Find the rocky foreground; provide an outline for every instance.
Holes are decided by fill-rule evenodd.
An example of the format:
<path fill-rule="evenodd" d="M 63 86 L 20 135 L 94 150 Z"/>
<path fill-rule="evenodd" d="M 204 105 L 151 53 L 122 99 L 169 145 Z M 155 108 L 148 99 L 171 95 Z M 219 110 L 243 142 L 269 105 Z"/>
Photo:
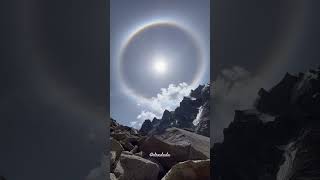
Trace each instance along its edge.
<path fill-rule="evenodd" d="M 133 128 L 121 125 L 111 118 L 110 132 L 111 150 L 110 155 L 111 159 L 110 168 L 110 178 L 113 180 L 162 180 L 205 180 L 210 179 L 210 148 L 209 130 L 210 126 L 209 115 L 209 85 L 204 86 L 200 86 L 191 92 L 189 97 L 185 97 L 178 108 L 171 112 L 166 110 L 161 119 L 154 118 L 152 121 L 146 119 L 139 131 Z"/>
<path fill-rule="evenodd" d="M 212 164 L 212 171 L 211 175 L 213 179 L 226 180 L 314 180 L 320 179 L 320 68 L 316 70 L 311 70 L 306 73 L 301 73 L 297 76 L 286 74 L 279 84 L 278 84 L 269 91 L 261 89 L 254 109 L 237 111 L 236 110 L 234 119 L 228 128 L 224 129 L 224 142 L 214 144 L 211 154 Z"/>
<path fill-rule="evenodd" d="M 162 134 L 147 136 L 140 133 L 136 130 L 132 128 L 118 124 L 115 120 L 111 119 L 111 150 L 110 155 L 111 159 L 110 166 L 110 178 L 113 180 L 119 179 L 120 180 L 180 180 L 188 179 L 193 180 L 203 180 L 210 179 L 210 155 L 209 148 L 210 142 L 209 138 L 198 134 L 174 127 L 166 129 Z M 171 157 L 154 157 L 155 153 L 165 156 L 169 154 Z"/>

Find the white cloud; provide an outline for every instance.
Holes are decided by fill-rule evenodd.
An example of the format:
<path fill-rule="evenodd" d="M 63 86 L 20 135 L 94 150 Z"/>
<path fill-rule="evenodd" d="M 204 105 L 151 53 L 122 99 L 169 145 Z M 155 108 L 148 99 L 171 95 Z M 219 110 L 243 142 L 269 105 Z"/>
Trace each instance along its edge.
<path fill-rule="evenodd" d="M 153 113 L 152 112 L 143 110 L 137 117 L 135 121 L 131 121 L 130 124 L 130 126 L 136 129 L 140 129 L 141 125 L 143 124 L 144 120 L 148 119 L 151 120 L 155 117 L 160 118 Z"/>
<path fill-rule="evenodd" d="M 157 116 L 153 113 L 148 111 L 144 111 L 144 110 L 137 116 L 137 120 L 135 121 L 130 122 L 130 126 L 135 127 L 133 128 L 139 129 L 144 121 L 144 120 L 148 119 L 151 120 L 155 117 L 159 118 L 159 116 Z"/>
<path fill-rule="evenodd" d="M 143 109 L 139 115 L 137 117 L 137 121 L 130 122 L 132 126 L 139 129 L 144 120 L 148 119 L 152 120 L 154 117 L 161 118 L 164 111 L 167 110 L 172 111 L 177 107 L 178 107 L 184 96 L 189 96 L 192 87 L 187 84 L 188 83 L 183 82 L 176 85 L 175 84 L 171 84 L 166 88 L 162 88 L 158 94 L 150 99 L 146 101 L 144 101 L 138 102 L 138 105 Z"/>

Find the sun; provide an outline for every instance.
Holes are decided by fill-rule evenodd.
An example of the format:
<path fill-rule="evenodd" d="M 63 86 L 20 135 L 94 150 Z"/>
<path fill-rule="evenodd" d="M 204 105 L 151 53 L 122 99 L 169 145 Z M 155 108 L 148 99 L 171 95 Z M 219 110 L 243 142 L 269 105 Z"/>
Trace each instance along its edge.
<path fill-rule="evenodd" d="M 163 74 L 167 72 L 167 59 L 165 57 L 161 56 L 155 56 L 153 59 L 153 70 L 158 74 Z"/>

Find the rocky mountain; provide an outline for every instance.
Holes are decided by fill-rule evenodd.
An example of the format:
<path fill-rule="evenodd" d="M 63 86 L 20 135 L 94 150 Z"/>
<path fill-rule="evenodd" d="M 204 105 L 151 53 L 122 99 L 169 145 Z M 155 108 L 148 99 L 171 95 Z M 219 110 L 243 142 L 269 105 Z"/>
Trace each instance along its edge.
<path fill-rule="evenodd" d="M 275 86 L 270 90 L 261 89 L 258 93 L 259 97 L 256 102 L 254 109 L 235 111 L 234 119 L 224 131 L 224 141 L 221 143 L 215 143 L 211 150 L 212 166 L 212 171 L 211 175 L 213 179 L 226 180 L 281 180 L 320 179 L 320 76 L 320 68 L 296 75 L 286 74 L 284 78 Z"/>
<path fill-rule="evenodd" d="M 164 129 L 162 133 L 152 134 L 139 133 L 136 129 L 121 125 L 111 118 L 110 133 L 111 150 L 110 153 L 110 178 L 113 180 L 182 180 L 186 179 L 195 180 L 208 180 L 210 176 L 210 155 L 209 150 L 210 142 L 210 138 L 183 129 L 172 127 Z M 149 121 L 148 125 L 153 124 Z"/>
<path fill-rule="evenodd" d="M 208 84 L 206 85 L 199 85 L 196 89 L 192 90 L 188 97 L 184 97 L 179 106 L 173 111 L 165 110 L 163 114 L 161 119 L 154 118 L 152 121 L 148 119 L 144 121 L 141 127 L 140 132 L 142 135 L 163 133 L 167 128 L 174 127 L 187 130 L 202 135 L 209 137 L 210 135 L 210 108 L 209 104 L 210 94 L 210 85 Z"/>

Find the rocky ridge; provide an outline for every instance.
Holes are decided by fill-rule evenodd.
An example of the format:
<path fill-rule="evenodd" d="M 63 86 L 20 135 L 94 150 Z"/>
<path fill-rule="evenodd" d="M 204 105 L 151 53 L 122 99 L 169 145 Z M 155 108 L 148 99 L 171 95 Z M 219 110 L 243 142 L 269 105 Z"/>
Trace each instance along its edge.
<path fill-rule="evenodd" d="M 110 156 L 110 178 L 116 180 L 171 180 L 173 176 L 182 178 L 189 173 L 179 167 L 187 167 L 186 169 L 194 171 L 193 179 L 198 180 L 206 180 L 202 177 L 206 177 L 210 174 L 209 167 L 210 157 L 209 148 L 210 142 L 209 138 L 183 129 L 175 128 L 167 128 L 162 134 L 148 135 L 141 135 L 136 129 L 118 124 L 115 120 L 111 119 L 110 134 L 111 147 Z M 153 154 L 168 154 L 171 156 L 165 157 L 158 157 Z M 201 167 L 206 167 L 201 170 L 207 174 L 199 174 L 197 169 Z"/>
<path fill-rule="evenodd" d="M 154 118 L 152 121 L 148 119 L 144 121 L 142 125 L 140 130 L 139 130 L 141 134 L 145 135 L 150 134 L 156 134 L 163 133 L 165 129 L 172 127 L 180 128 L 181 129 L 185 129 L 192 132 L 209 137 L 210 135 L 210 108 L 209 104 L 210 94 L 210 85 L 208 84 L 206 85 L 200 85 L 195 89 L 191 91 L 189 97 L 184 97 L 179 106 L 173 111 L 165 110 L 163 114 L 161 119 Z"/>
<path fill-rule="evenodd" d="M 286 74 L 284 78 L 275 86 L 269 91 L 262 89 L 258 92 L 259 96 L 255 104 L 255 109 L 247 110 L 239 110 L 235 111 L 234 119 L 227 128 L 224 129 L 224 141 L 221 143 L 215 143 L 211 150 L 212 166 L 212 173 L 213 179 L 228 180 L 287 180 L 310 179 L 320 179 L 320 99 L 320 68 L 296 75 Z"/>

